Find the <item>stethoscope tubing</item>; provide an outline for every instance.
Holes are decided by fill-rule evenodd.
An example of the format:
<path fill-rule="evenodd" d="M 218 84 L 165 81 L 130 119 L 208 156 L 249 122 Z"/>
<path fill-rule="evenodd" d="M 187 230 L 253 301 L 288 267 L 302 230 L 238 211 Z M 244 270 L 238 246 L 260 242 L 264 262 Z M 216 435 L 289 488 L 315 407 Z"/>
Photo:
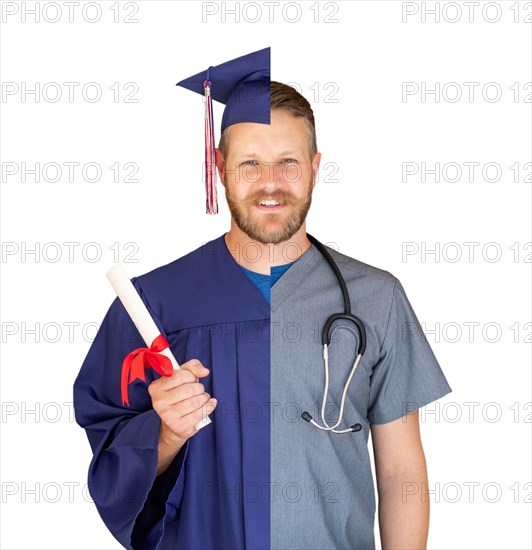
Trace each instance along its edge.
<path fill-rule="evenodd" d="M 323 357 L 325 370 L 325 386 L 321 410 L 321 418 L 325 426 L 321 426 L 313 420 L 311 415 L 306 411 L 302 413 L 302 418 L 316 427 L 322 430 L 340 434 L 360 431 L 362 427 L 360 423 L 353 424 L 349 429 L 337 430 L 336 429 L 342 421 L 343 413 L 347 392 L 357 368 L 361 360 L 366 348 L 366 332 L 364 324 L 359 318 L 351 314 L 351 306 L 349 293 L 344 279 L 339 269 L 330 254 L 322 244 L 311 235 L 307 233 L 307 237 L 311 243 L 313 243 L 323 256 L 335 274 L 342 291 L 344 303 L 344 313 L 339 313 L 331 315 L 327 320 L 324 325 L 322 333 Z M 343 391 L 338 421 L 334 426 L 329 426 L 325 419 L 325 411 L 329 385 L 329 372 L 328 349 L 331 342 L 330 328 L 336 319 L 342 319 L 351 321 L 357 326 L 360 338 L 358 352 Z"/>

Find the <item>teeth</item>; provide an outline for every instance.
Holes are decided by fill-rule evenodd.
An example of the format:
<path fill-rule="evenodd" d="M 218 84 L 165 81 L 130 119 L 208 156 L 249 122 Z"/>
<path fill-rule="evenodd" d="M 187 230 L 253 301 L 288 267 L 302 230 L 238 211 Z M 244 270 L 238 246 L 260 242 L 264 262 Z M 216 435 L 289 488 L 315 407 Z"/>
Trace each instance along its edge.
<path fill-rule="evenodd" d="M 275 206 L 280 204 L 277 201 L 269 200 L 270 201 L 266 200 L 268 201 L 263 201 L 259 204 L 269 206 Z"/>

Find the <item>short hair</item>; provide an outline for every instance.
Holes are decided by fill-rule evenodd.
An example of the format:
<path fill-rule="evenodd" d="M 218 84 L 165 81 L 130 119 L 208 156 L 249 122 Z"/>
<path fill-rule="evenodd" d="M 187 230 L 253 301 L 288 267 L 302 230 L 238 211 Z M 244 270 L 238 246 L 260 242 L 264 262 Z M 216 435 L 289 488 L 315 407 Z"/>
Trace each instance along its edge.
<path fill-rule="evenodd" d="M 311 160 L 317 152 L 317 143 L 314 114 L 310 105 L 306 98 L 299 93 L 296 89 L 291 86 L 274 81 L 270 81 L 270 110 L 281 109 L 286 111 L 295 117 L 304 117 L 307 129 L 308 149 Z M 224 158 L 226 158 L 229 150 L 229 133 L 231 126 L 227 126 L 222 133 L 218 146 Z"/>

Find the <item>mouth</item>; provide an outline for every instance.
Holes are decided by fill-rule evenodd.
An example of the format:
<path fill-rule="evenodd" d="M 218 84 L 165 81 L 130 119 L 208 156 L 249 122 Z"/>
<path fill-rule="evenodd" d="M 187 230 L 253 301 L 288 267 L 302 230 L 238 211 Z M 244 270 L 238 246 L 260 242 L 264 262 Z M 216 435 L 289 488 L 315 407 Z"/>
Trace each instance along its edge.
<path fill-rule="evenodd" d="M 274 200 L 264 200 L 260 202 L 261 203 L 254 205 L 260 210 L 266 212 L 275 212 L 280 210 L 285 206 Z"/>

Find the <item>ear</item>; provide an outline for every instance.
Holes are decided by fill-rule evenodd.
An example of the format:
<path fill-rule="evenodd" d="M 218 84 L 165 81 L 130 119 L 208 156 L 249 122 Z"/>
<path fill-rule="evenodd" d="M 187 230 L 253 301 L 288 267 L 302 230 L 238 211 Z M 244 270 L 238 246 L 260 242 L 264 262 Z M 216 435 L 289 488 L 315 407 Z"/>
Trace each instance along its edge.
<path fill-rule="evenodd" d="M 315 186 L 321 159 L 321 153 L 317 152 L 314 156 L 312 160 L 312 167 L 313 175 L 312 188 L 313 190 Z"/>
<path fill-rule="evenodd" d="M 225 160 L 222 154 L 220 149 L 216 148 L 215 151 L 215 159 L 216 165 L 220 178 L 222 184 L 225 188 Z"/>

